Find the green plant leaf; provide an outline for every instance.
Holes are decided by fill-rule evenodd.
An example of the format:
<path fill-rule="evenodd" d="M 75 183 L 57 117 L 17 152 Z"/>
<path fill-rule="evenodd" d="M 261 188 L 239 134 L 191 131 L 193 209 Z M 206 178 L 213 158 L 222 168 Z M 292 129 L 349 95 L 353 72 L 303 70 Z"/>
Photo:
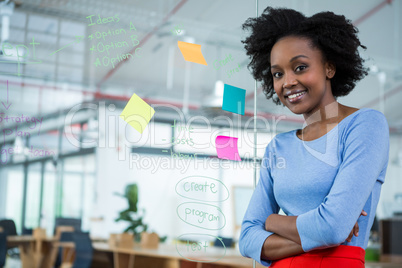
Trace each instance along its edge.
<path fill-rule="evenodd" d="M 129 226 L 124 230 L 125 233 L 130 232 L 134 233 L 136 241 L 140 239 L 140 233 L 144 231 L 145 233 L 148 229 L 148 225 L 143 222 L 143 217 L 146 211 L 143 207 L 140 211 L 137 206 L 138 200 L 138 188 L 137 184 L 130 184 L 125 187 L 125 194 L 123 195 L 116 193 L 114 194 L 126 198 L 128 204 L 128 208 L 120 212 L 119 213 L 119 217 L 114 222 L 123 221 L 128 222 Z"/>

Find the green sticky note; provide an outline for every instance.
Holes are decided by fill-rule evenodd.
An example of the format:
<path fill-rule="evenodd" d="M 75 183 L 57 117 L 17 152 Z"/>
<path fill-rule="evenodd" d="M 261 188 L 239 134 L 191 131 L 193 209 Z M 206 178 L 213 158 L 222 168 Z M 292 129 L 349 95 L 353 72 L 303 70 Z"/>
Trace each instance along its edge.
<path fill-rule="evenodd" d="M 140 133 L 142 134 L 149 122 L 152 118 L 155 112 L 154 109 L 138 96 L 134 93 L 128 102 L 120 115 L 120 117 Z"/>
<path fill-rule="evenodd" d="M 239 114 L 244 115 L 246 90 L 226 84 L 224 84 L 224 89 L 223 100 L 222 109 L 231 112 Z"/>

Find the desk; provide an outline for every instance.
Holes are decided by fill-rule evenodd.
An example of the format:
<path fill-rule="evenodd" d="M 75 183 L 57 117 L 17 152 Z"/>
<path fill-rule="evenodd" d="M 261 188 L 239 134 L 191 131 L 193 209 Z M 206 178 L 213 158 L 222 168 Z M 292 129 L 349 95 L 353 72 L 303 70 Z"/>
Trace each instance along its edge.
<path fill-rule="evenodd" d="M 7 247 L 19 247 L 20 252 L 20 256 L 22 264 L 22 268 L 41 268 L 52 267 L 51 264 L 50 253 L 53 246 L 54 238 L 36 238 L 32 236 L 7 236 Z"/>
<path fill-rule="evenodd" d="M 107 242 L 93 242 L 94 252 L 94 258 L 103 254 L 113 254 L 113 268 L 138 268 L 147 267 L 170 268 L 209 268 L 213 267 L 218 268 L 228 267 L 235 268 L 239 268 L 252 267 L 252 260 L 241 256 L 237 249 L 227 248 L 225 256 L 219 260 L 211 263 L 191 262 L 185 258 L 194 257 L 194 255 L 187 255 L 181 256 L 177 251 L 175 245 L 160 244 L 158 249 L 146 249 L 142 248 L 138 245 L 136 245 L 131 248 L 121 248 L 111 247 Z M 400 267 L 399 265 L 382 263 L 366 262 L 366 268 L 381 268 L 383 267 L 392 268 Z M 224 252 L 224 248 L 211 247 L 211 251 L 204 256 L 207 257 L 215 257 L 220 255 Z M 65 243 L 59 243 L 59 246 L 73 248 L 75 244 L 63 242 Z M 179 249 L 184 249 L 185 245 L 179 245 Z M 260 268 L 264 267 L 257 263 L 256 267 Z M 111 262 L 108 266 L 104 267 L 111 267 Z"/>
<path fill-rule="evenodd" d="M 252 267 L 252 260 L 241 256 L 237 249 L 227 248 L 225 253 L 225 248 L 212 247 L 204 254 L 201 256 L 194 254 L 182 253 L 182 257 L 177 250 L 175 245 L 160 244 L 157 249 L 151 249 L 141 248 L 140 245 L 135 245 L 131 248 L 122 248 L 110 246 L 108 243 L 102 242 L 93 242 L 94 256 L 104 253 L 106 254 L 111 253 L 113 254 L 113 268 L 120 268 L 147 267 L 163 267 L 168 268 L 191 267 L 199 268 L 210 267 L 232 267 L 237 268 Z M 64 243 L 57 243 L 57 246 L 73 248 L 75 244 L 62 242 Z M 184 252 L 188 248 L 184 245 L 178 245 L 179 252 Z M 262 266 L 257 263 L 257 267 L 264 267 Z M 205 261 L 217 260 L 212 262 L 205 262 Z M 198 261 L 190 261 L 189 259 Z"/>
<path fill-rule="evenodd" d="M 22 266 L 22 268 L 53 268 L 57 255 L 57 251 L 59 246 L 59 243 L 55 237 L 51 237 L 39 238 L 33 236 L 27 235 L 22 236 L 7 236 L 7 247 L 19 247 L 20 251 L 20 255 Z M 92 242 L 100 241 L 104 241 L 104 239 L 92 238 Z M 67 242 L 67 245 L 74 246 L 74 243 L 70 242 Z"/>
<path fill-rule="evenodd" d="M 402 267 L 402 243 L 401 239 L 402 235 L 402 217 L 396 217 L 392 218 L 380 220 L 380 237 L 381 245 L 380 260 L 384 262 L 399 263 Z"/>

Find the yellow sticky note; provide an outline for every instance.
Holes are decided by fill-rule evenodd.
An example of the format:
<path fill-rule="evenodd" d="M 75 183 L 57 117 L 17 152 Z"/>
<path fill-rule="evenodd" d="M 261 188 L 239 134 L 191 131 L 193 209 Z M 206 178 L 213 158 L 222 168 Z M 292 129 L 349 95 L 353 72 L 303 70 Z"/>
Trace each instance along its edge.
<path fill-rule="evenodd" d="M 128 102 L 120 115 L 120 117 L 140 133 L 142 134 L 149 122 L 152 118 L 155 112 L 154 109 L 138 96 L 134 93 Z"/>
<path fill-rule="evenodd" d="M 205 60 L 201 51 L 201 45 L 178 41 L 178 46 L 185 60 L 188 61 L 205 65 L 207 65 L 206 60 Z"/>

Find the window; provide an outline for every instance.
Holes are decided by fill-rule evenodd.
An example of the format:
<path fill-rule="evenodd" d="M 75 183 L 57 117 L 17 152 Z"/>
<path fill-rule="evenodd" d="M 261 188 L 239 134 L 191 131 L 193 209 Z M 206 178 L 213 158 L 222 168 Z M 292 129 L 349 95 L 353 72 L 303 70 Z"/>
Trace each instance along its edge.
<path fill-rule="evenodd" d="M 27 188 L 26 205 L 25 228 L 35 228 L 39 227 L 40 223 L 40 204 L 41 182 L 41 163 L 37 163 L 29 165 L 28 170 Z"/>
<path fill-rule="evenodd" d="M 5 207 L 5 218 L 14 220 L 17 228 L 17 232 L 21 232 L 22 228 L 22 211 L 23 199 L 24 177 L 23 165 L 17 165 L 19 166 L 9 167 L 3 170 L 1 174 L 6 181 L 6 186 L 7 192 L 6 190 Z"/>

